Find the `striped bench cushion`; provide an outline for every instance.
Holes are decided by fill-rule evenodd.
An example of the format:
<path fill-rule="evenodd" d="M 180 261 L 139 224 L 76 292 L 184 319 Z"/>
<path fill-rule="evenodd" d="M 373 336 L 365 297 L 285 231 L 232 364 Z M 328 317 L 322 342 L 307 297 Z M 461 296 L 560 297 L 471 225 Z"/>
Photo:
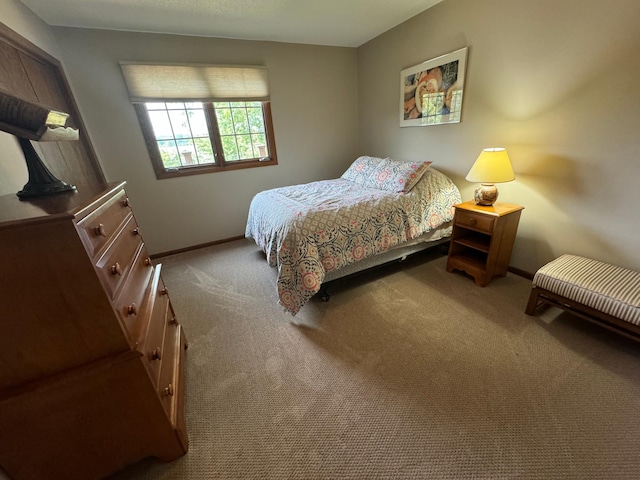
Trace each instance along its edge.
<path fill-rule="evenodd" d="M 640 325 L 640 273 L 635 271 L 579 256 L 566 254 L 540 268 L 534 276 L 533 285 L 633 324 Z"/>

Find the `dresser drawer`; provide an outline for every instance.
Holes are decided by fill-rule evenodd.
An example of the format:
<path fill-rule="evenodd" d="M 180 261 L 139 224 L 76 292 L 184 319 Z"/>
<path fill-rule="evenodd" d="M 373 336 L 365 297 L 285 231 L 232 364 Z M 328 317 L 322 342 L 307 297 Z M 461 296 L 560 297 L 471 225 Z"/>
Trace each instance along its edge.
<path fill-rule="evenodd" d="M 142 307 L 145 301 L 145 295 L 149 293 L 150 283 L 154 269 L 145 247 L 141 244 L 134 261 L 131 271 L 114 302 L 114 307 L 124 327 L 131 346 L 134 347 L 139 343 L 141 320 L 142 313 L 144 313 Z"/>
<path fill-rule="evenodd" d="M 181 327 L 178 323 L 168 326 L 165 332 L 164 355 L 161 365 L 158 389 L 158 393 L 166 413 L 174 425 L 177 421 L 176 414 L 176 407 L 178 398 L 181 394 L 182 385 L 181 362 L 183 346 L 183 342 L 181 336 Z"/>
<path fill-rule="evenodd" d="M 80 236 L 88 252 L 91 257 L 95 256 L 117 231 L 128 215 L 133 214 L 126 196 L 126 192 L 122 190 L 80 221 L 77 226 Z"/>
<path fill-rule="evenodd" d="M 463 227 L 469 228 L 481 232 L 490 233 L 493 231 L 494 217 L 481 214 L 477 214 L 458 209 L 457 208 L 455 216 L 454 223 Z"/>
<path fill-rule="evenodd" d="M 133 265 L 135 255 L 142 245 L 142 240 L 138 232 L 138 228 L 135 220 L 133 216 L 129 216 L 127 222 L 114 241 L 103 254 L 96 264 L 96 269 L 105 289 L 113 300 L 119 288 L 126 280 Z"/>
<path fill-rule="evenodd" d="M 165 356 L 164 334 L 167 328 L 169 307 L 169 300 L 167 291 L 160 275 L 161 269 L 161 265 L 156 265 L 154 274 L 147 302 L 145 306 L 145 318 L 147 322 L 141 342 L 142 346 L 142 352 L 146 360 L 145 365 L 156 387 L 158 383 L 161 365 Z"/>

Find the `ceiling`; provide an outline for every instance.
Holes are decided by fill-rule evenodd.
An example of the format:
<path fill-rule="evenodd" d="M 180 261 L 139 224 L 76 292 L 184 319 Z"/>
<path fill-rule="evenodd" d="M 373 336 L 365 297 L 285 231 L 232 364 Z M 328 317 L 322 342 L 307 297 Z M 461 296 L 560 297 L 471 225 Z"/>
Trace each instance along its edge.
<path fill-rule="evenodd" d="M 336 46 L 357 47 L 443 0 L 20 0 L 49 25 L 132 31 L 220 37 Z"/>

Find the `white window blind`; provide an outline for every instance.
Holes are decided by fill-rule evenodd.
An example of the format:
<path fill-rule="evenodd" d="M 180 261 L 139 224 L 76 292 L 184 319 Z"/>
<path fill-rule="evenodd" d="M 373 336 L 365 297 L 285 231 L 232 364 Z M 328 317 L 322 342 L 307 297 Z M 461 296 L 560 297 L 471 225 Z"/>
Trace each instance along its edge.
<path fill-rule="evenodd" d="M 225 66 L 194 64 L 153 64 L 122 61 L 120 65 L 133 103 L 176 101 L 202 101 L 206 102 L 221 101 L 269 101 L 268 72 L 265 66 Z"/>

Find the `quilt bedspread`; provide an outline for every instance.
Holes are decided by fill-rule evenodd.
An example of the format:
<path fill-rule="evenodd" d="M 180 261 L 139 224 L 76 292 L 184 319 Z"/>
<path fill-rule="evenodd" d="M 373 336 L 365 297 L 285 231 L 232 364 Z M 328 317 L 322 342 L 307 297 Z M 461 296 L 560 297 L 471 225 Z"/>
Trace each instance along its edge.
<path fill-rule="evenodd" d="M 458 189 L 448 177 L 430 167 L 417 185 L 409 193 L 396 193 L 361 186 L 342 178 L 273 189 L 258 193 L 252 200 L 248 216 L 245 237 L 253 239 L 266 254 L 269 265 L 278 268 L 277 290 L 280 304 L 294 316 L 319 289 L 326 273 L 370 256 L 380 253 L 407 242 L 453 219 L 453 205 L 462 201 Z"/>

